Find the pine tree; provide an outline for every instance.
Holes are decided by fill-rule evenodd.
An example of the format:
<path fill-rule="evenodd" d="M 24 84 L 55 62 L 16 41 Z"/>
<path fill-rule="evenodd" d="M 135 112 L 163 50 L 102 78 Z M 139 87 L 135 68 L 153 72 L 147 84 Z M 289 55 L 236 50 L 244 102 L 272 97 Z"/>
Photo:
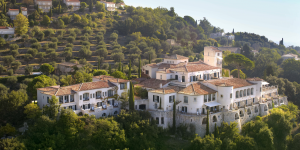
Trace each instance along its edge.
<path fill-rule="evenodd" d="M 23 13 L 22 12 L 21 6 L 19 9 L 19 13 Z"/>
<path fill-rule="evenodd" d="M 149 64 L 151 64 L 151 55 L 149 53 Z"/>
<path fill-rule="evenodd" d="M 282 39 L 279 44 L 279 45 L 283 45 L 283 37 Z"/>
<path fill-rule="evenodd" d="M 210 131 L 209 133 L 209 109 L 207 109 L 207 117 L 206 130 L 206 135 L 209 135 Z"/>
<path fill-rule="evenodd" d="M 173 104 L 174 102 L 173 107 L 173 130 L 175 134 L 176 131 L 176 103 L 174 98 L 173 100 Z"/>
<path fill-rule="evenodd" d="M 129 67 L 128 78 L 130 81 L 131 77 L 131 60 L 129 60 Z"/>
<path fill-rule="evenodd" d="M 53 15 L 52 8 L 51 6 L 49 13 L 49 14 L 50 19 Z"/>
<path fill-rule="evenodd" d="M 134 88 L 132 83 L 130 80 L 130 87 L 129 102 L 129 109 L 130 111 L 134 110 Z"/>
<path fill-rule="evenodd" d="M 216 33 L 216 28 L 214 26 L 213 31 L 213 33 Z"/>
<path fill-rule="evenodd" d="M 119 64 L 118 71 L 121 71 L 121 61 L 119 61 Z"/>
<path fill-rule="evenodd" d="M 61 6 L 60 4 L 59 6 L 59 13 L 61 14 L 62 13 Z"/>
<path fill-rule="evenodd" d="M 111 69 L 111 65 L 109 63 L 109 74 L 111 75 L 112 74 Z"/>
<path fill-rule="evenodd" d="M 138 78 L 141 78 L 141 58 L 139 56 L 139 63 L 138 74 Z"/>

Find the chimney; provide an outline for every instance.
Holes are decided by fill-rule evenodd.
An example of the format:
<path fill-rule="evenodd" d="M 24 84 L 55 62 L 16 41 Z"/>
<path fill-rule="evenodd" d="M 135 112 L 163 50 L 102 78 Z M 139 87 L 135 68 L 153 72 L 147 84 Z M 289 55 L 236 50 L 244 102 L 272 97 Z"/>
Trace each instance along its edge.
<path fill-rule="evenodd" d="M 162 83 L 159 84 L 160 88 L 162 88 Z"/>

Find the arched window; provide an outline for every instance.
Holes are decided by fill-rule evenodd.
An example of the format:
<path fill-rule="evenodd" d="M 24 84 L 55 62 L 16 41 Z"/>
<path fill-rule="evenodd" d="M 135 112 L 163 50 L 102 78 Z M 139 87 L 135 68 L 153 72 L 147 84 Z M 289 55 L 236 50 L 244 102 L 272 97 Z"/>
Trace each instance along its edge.
<path fill-rule="evenodd" d="M 243 95 L 244 97 L 247 96 L 246 93 L 246 89 L 244 89 Z"/>
<path fill-rule="evenodd" d="M 239 91 L 236 91 L 236 98 L 239 98 Z"/>
<path fill-rule="evenodd" d="M 259 112 L 258 111 L 258 108 L 256 106 L 255 108 L 255 113 Z"/>
<path fill-rule="evenodd" d="M 240 117 L 244 117 L 244 112 L 242 111 L 240 111 Z"/>
<path fill-rule="evenodd" d="M 268 109 L 266 105 L 264 107 L 264 111 L 268 111 Z"/>
<path fill-rule="evenodd" d="M 251 95 L 250 94 L 250 88 L 248 88 L 247 91 L 247 96 Z"/>
<path fill-rule="evenodd" d="M 217 122 L 217 117 L 215 116 L 213 116 L 213 122 Z"/>
<path fill-rule="evenodd" d="M 251 88 L 251 95 L 255 94 L 254 93 L 254 88 Z"/>
<path fill-rule="evenodd" d="M 240 90 L 240 97 L 243 97 L 243 90 Z"/>
<path fill-rule="evenodd" d="M 239 119 L 239 116 L 237 112 L 235 115 L 235 120 Z"/>
<path fill-rule="evenodd" d="M 248 108 L 247 110 L 247 114 L 250 115 L 251 114 L 251 110 Z"/>
<path fill-rule="evenodd" d="M 207 124 L 207 118 L 203 118 L 202 123 L 203 124 Z"/>

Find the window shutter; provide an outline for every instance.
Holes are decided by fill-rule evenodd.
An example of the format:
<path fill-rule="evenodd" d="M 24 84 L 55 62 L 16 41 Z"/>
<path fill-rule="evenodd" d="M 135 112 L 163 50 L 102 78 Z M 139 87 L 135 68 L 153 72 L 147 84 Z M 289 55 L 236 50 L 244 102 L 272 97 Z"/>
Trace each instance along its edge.
<path fill-rule="evenodd" d="M 153 103 L 155 100 L 155 95 L 153 95 Z"/>
<path fill-rule="evenodd" d="M 88 104 L 88 109 L 90 109 L 90 104 Z"/>

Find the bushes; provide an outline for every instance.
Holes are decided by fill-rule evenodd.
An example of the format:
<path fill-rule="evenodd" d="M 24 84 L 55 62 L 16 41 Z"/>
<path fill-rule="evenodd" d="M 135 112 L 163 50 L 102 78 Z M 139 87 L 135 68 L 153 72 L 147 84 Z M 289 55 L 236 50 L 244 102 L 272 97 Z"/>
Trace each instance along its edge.
<path fill-rule="evenodd" d="M 57 49 L 57 43 L 55 42 L 50 43 L 48 44 L 49 48 Z"/>
<path fill-rule="evenodd" d="M 75 39 L 75 37 L 73 36 L 69 36 L 67 39 L 68 42 L 70 43 L 74 43 Z"/>
<path fill-rule="evenodd" d="M 34 43 L 31 45 L 31 49 L 32 48 L 39 50 L 41 48 L 41 44 L 39 43 Z"/>

